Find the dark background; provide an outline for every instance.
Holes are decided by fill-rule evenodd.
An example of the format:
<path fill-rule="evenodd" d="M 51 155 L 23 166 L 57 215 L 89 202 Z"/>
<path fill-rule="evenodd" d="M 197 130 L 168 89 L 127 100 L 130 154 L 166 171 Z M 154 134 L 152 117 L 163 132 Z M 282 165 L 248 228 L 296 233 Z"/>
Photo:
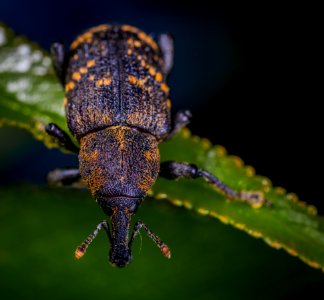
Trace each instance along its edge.
<path fill-rule="evenodd" d="M 53 41 L 62 40 L 69 44 L 76 35 L 91 26 L 109 22 L 128 23 L 139 27 L 149 32 L 171 32 L 175 38 L 175 66 L 169 80 L 174 112 L 180 109 L 190 109 L 194 115 L 190 127 L 193 133 L 209 138 L 213 143 L 224 145 L 230 154 L 239 155 L 246 163 L 255 167 L 257 172 L 272 179 L 273 183 L 296 193 L 305 201 L 316 204 L 322 214 L 324 210 L 322 180 L 323 163 L 322 158 L 322 111 L 319 107 L 323 95 L 317 72 L 319 68 L 321 31 L 319 21 L 319 7 L 283 4 L 261 4 L 216 3 L 214 8 L 204 0 L 194 4 L 178 4 L 173 1 L 154 2 L 150 1 L 33 1 L 13 0 L 1 3 L 0 18 L 17 32 L 28 37 L 47 49 Z M 65 156 L 54 150 L 46 150 L 41 144 L 16 131 L 1 132 L 7 139 L 1 146 L 1 184 L 20 181 L 44 182 L 44 174 L 52 168 L 77 163 L 71 156 Z"/>
<path fill-rule="evenodd" d="M 296 192 L 302 200 L 315 204 L 324 215 L 324 208 L 322 182 L 323 175 L 322 116 L 320 101 L 323 97 L 318 74 L 323 51 L 320 45 L 323 35 L 319 14 L 321 9 L 310 5 L 271 4 L 255 4 L 220 1 L 214 8 L 206 1 L 183 5 L 170 1 L 62 1 L 13 0 L 0 3 L 0 21 L 4 21 L 18 33 L 24 35 L 47 49 L 53 41 L 64 40 L 67 45 L 81 32 L 91 26 L 109 22 L 128 23 L 139 27 L 148 32 L 171 32 L 175 38 L 175 66 L 169 81 L 173 103 L 173 112 L 182 109 L 190 109 L 194 115 L 190 127 L 192 133 L 209 138 L 212 142 L 225 146 L 230 154 L 238 155 L 248 164 L 254 166 L 257 172 L 270 178 L 275 185 L 283 186 L 290 192 Z M 45 177 L 48 171 L 57 167 L 77 164 L 76 158 L 56 150 L 49 150 L 26 133 L 16 129 L 0 129 L 0 186 L 20 182 L 45 183 Z M 243 250 L 251 241 L 251 256 L 244 255 L 244 259 L 250 258 L 251 269 L 255 274 L 255 280 L 262 276 L 272 284 L 277 276 L 276 272 L 287 274 L 286 278 L 293 278 L 290 284 L 294 286 L 295 294 L 300 296 L 302 291 L 313 299 L 316 292 L 322 291 L 321 276 L 315 282 L 311 274 L 319 274 L 283 252 L 276 251 L 230 227 L 220 225 L 220 235 L 219 244 L 238 240 L 243 242 L 232 248 Z M 83 285 L 88 285 L 91 278 L 101 264 L 104 271 L 97 273 L 106 280 L 110 270 L 100 254 Z M 9 268 L 2 273 L 11 280 L 27 273 L 23 259 L 29 256 L 22 256 L 17 273 Z M 83 236 L 86 217 L 81 220 L 80 207 L 76 205 L 74 218 L 64 217 L 60 218 L 76 223 Z M 48 277 L 56 279 L 62 276 L 64 282 L 69 268 L 62 268 L 55 257 L 51 260 L 60 270 L 60 276 Z M 43 227 L 44 232 L 42 248 L 51 247 L 52 243 L 46 239 L 54 229 Z M 238 286 L 236 281 L 222 281 L 205 283 L 210 288 L 219 285 Z M 148 257 L 146 265 L 152 264 L 151 247 L 142 247 L 147 253 L 138 258 L 143 260 Z M 32 275 L 29 283 L 27 275 L 16 286 L 37 286 Z M 305 284 L 292 281 L 300 275 L 309 276 L 309 282 Z M 42 266 L 41 276 L 56 269 Z M 198 250 L 204 247 L 211 252 L 210 243 L 199 244 Z M 23 218 L 27 204 L 18 214 L 18 218 Z M 25 225 L 33 224 L 27 212 Z M 219 279 L 223 276 L 211 262 Z M 12 237 L 18 245 L 24 236 L 18 238 Z M 71 278 L 76 276 L 74 261 Z M 81 265 L 80 274 L 89 270 Z M 32 272 L 36 274 L 39 267 L 32 266 Z M 64 232 L 67 236 L 73 232 L 73 228 Z M 198 279 L 192 276 L 192 288 Z M 68 256 L 69 250 L 58 247 Z M 155 273 L 147 272 L 146 277 L 153 277 Z M 61 238 L 64 243 L 69 243 L 69 238 Z M 89 223 L 98 219 L 89 216 Z M 118 273 L 121 279 L 119 285 L 123 284 L 122 273 Z M 249 274 L 249 270 L 245 269 L 240 274 Z M 166 285 L 175 279 L 165 279 Z M 67 213 L 62 203 L 62 214 Z M 33 244 L 33 238 L 24 245 Z M 270 289 L 283 286 L 278 283 Z M 65 261 L 72 263 L 69 255 Z M 243 260 L 238 257 L 238 267 Z M 26 233 L 35 231 L 27 228 Z M 201 220 L 195 226 L 205 223 Z M 49 264 L 47 258 L 42 264 Z M 75 247 L 67 244 L 67 249 Z M 252 279 L 251 288 L 256 283 Z M 90 266 L 93 261 L 87 260 Z M 293 264 L 285 264 L 289 260 Z M 230 232 L 235 236 L 231 239 Z"/>

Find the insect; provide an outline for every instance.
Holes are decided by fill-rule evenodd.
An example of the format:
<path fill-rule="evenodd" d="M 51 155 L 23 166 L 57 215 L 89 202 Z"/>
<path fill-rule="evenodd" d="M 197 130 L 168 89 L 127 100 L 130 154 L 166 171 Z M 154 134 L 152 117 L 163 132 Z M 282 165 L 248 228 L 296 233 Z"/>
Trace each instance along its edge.
<path fill-rule="evenodd" d="M 133 231 L 130 236 L 130 222 L 132 217 L 159 175 L 169 179 L 202 177 L 222 192 L 230 199 L 234 198 L 252 203 L 264 201 L 259 193 L 234 191 L 212 174 L 189 163 L 172 161 L 160 162 L 158 145 L 173 136 L 183 127 L 188 124 L 191 116 L 190 111 L 179 111 L 171 121 L 171 102 L 166 81 L 173 64 L 173 40 L 169 34 L 161 34 L 155 39 L 138 28 L 128 25 L 108 25 L 104 24 L 90 29 L 76 38 L 66 53 L 63 44 L 55 43 L 51 49 L 53 56 L 55 69 L 65 89 L 64 103 L 68 127 L 80 146 L 76 146 L 65 132 L 53 122 L 46 126 L 47 133 L 57 139 L 62 146 L 79 156 L 79 169 L 57 169 L 49 174 L 49 181 L 56 184 L 76 181 L 82 178 L 94 198 L 110 218 L 110 222 L 106 221 L 101 222 L 94 231 L 77 249 L 75 253 L 76 258 L 81 258 L 102 227 L 106 231 L 110 242 L 109 260 L 113 266 L 124 267 L 131 261 L 131 246 L 140 229 L 144 229 L 160 249 L 163 255 L 170 258 L 171 254 L 169 247 L 140 220 L 135 223 Z"/>

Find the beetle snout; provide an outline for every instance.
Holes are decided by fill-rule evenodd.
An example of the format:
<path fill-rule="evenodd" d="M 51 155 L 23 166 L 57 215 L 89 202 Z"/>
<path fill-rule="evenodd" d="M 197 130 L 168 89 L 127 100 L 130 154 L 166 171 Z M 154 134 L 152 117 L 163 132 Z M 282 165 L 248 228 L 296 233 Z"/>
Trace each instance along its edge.
<path fill-rule="evenodd" d="M 109 254 L 109 260 L 112 265 L 113 266 L 120 267 L 124 267 L 130 263 L 132 259 L 132 257 L 130 249 L 128 248 L 123 247 L 123 248 L 116 249 L 112 249 Z"/>

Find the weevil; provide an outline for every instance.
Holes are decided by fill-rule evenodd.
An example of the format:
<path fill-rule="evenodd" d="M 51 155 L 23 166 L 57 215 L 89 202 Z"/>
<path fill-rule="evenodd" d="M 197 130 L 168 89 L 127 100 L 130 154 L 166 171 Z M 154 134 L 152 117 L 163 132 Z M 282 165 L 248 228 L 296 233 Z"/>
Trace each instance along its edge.
<path fill-rule="evenodd" d="M 55 70 L 65 89 L 64 103 L 68 127 L 78 143 L 79 147 L 74 144 L 67 133 L 54 123 L 46 125 L 47 133 L 57 139 L 64 148 L 78 155 L 79 169 L 57 169 L 49 174 L 49 181 L 54 184 L 76 181 L 82 179 L 87 185 L 93 197 L 111 220 L 101 222 L 94 231 L 77 249 L 75 253 L 76 258 L 81 258 L 89 245 L 102 227 L 106 231 L 110 242 L 109 260 L 113 266 L 123 267 L 131 262 L 131 246 L 140 229 L 144 229 L 166 257 L 170 258 L 171 254 L 169 247 L 140 220 L 135 223 L 133 231 L 130 236 L 130 223 L 132 217 L 159 175 L 167 179 L 190 178 L 201 177 L 226 195 L 228 199 L 236 199 L 254 204 L 264 202 L 263 196 L 259 193 L 238 191 L 233 190 L 212 174 L 187 162 L 166 161 L 161 163 L 158 145 L 174 136 L 181 128 L 188 124 L 191 116 L 190 111 L 179 111 L 171 121 L 171 101 L 169 97 L 169 88 L 166 81 L 173 64 L 173 38 L 168 34 L 161 34 L 155 38 L 137 28 L 129 25 L 111 25 L 105 24 L 90 29 L 80 35 L 72 42 L 69 51 L 65 51 L 64 44 L 54 43 L 51 48 Z"/>

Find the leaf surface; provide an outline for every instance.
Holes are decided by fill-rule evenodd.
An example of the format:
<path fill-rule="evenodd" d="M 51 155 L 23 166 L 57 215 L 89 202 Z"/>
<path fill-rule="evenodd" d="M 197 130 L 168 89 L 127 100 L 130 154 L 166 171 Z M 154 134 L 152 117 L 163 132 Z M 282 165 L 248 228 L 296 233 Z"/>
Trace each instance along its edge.
<path fill-rule="evenodd" d="M 161 160 L 174 160 L 194 163 L 217 176 L 234 190 L 257 191 L 264 193 L 266 198 L 272 202 L 270 206 L 258 208 L 253 208 L 245 203 L 234 201 L 230 202 L 219 192 L 209 185 L 203 179 L 171 181 L 159 178 L 153 188 L 150 195 L 158 199 L 165 199 L 177 206 L 182 206 L 187 209 L 195 211 L 202 215 L 212 217 L 246 232 L 256 238 L 261 238 L 268 244 L 276 249 L 283 248 L 290 254 L 298 257 L 312 267 L 324 269 L 324 218 L 316 215 L 316 209 L 299 200 L 295 194 L 287 194 L 284 189 L 272 187 L 270 180 L 264 177 L 255 175 L 254 168 L 244 165 L 240 158 L 227 155 L 225 149 L 220 146 L 211 146 L 208 140 L 190 136 L 189 130 L 184 130 L 172 140 L 161 144 Z M 12 31 L 2 24 L 0 28 L 0 125 L 18 126 L 29 131 L 38 139 L 42 141 L 49 147 L 59 147 L 59 145 L 45 133 L 44 126 L 50 122 L 54 122 L 66 130 L 66 124 L 63 107 L 63 90 L 53 71 L 49 55 L 37 46 L 23 38 L 15 36 Z"/>

